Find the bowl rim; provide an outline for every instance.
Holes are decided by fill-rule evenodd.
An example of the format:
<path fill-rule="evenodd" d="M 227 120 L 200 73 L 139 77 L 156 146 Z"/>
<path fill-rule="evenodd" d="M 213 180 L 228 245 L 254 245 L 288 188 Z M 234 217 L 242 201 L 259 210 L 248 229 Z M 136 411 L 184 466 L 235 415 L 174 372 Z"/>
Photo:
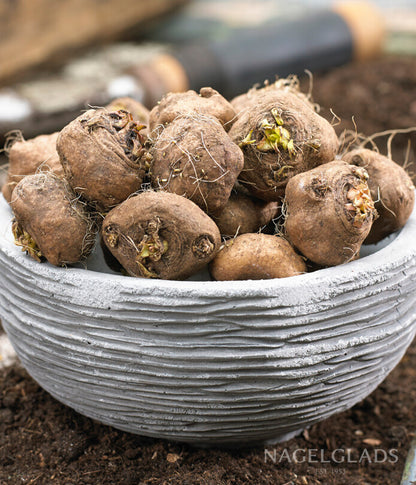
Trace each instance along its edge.
<path fill-rule="evenodd" d="M 12 213 L 9 205 L 1 195 L 0 200 L 0 235 L 0 259 L 2 254 L 16 264 L 16 272 L 19 265 L 29 272 L 56 282 L 73 285 L 74 281 L 91 286 L 98 283 L 99 287 L 107 284 L 113 288 L 118 288 L 127 292 L 151 294 L 156 291 L 174 293 L 182 296 L 191 295 L 197 293 L 207 297 L 233 297 L 271 295 L 276 294 L 276 290 L 289 291 L 294 291 L 300 287 L 309 288 L 326 285 L 333 288 L 344 282 L 360 279 L 365 287 L 369 274 L 383 273 L 386 268 L 397 267 L 413 260 L 416 266 L 416 245 L 411 244 L 416 238 L 416 204 L 412 213 L 404 227 L 394 235 L 392 240 L 386 244 L 385 240 L 374 246 L 374 252 L 359 259 L 341 265 L 325 268 L 308 273 L 284 278 L 229 281 L 170 280 L 138 278 L 116 274 L 102 273 L 82 268 L 72 267 L 64 268 L 56 267 L 47 262 L 40 263 L 29 257 L 17 246 L 11 241 L 10 234 Z"/>

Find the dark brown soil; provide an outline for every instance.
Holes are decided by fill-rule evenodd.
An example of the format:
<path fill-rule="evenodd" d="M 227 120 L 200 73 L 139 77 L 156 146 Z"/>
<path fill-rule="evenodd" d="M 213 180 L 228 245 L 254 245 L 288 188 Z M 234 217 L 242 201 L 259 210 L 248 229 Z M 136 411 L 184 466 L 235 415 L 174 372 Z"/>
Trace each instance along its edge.
<path fill-rule="evenodd" d="M 352 130 L 368 136 L 388 130 L 415 128 L 412 134 L 397 134 L 393 140 L 392 149 L 393 158 L 397 163 L 404 164 L 408 148 L 408 144 L 410 140 L 409 166 L 416 162 L 416 58 L 383 58 L 378 60 L 353 66 L 345 66 L 323 76 L 314 76 L 313 91 L 313 97 L 315 102 L 322 106 L 321 114 L 329 119 L 333 119 L 330 108 L 341 120 L 336 129 L 340 135 L 343 130 Z M 375 140 L 381 152 L 387 153 L 387 136 Z M 413 165 L 410 170 L 415 173 Z"/>
<path fill-rule="evenodd" d="M 0 373 L 0 484 L 49 484 L 76 485 L 89 484 L 112 485 L 116 484 L 237 485 L 249 484 L 286 485 L 320 484 L 355 485 L 398 485 L 411 439 L 416 429 L 416 341 L 400 364 L 374 393 L 354 408 L 312 427 L 300 437 L 283 444 L 237 450 L 198 449 L 161 440 L 140 437 L 112 429 L 79 415 L 56 401 L 44 391 L 17 365 Z M 311 462 L 294 463 L 291 458 L 296 449 L 299 462 L 311 453 Z M 376 459 L 382 461 L 386 453 L 389 460 L 375 464 Z M 346 462 L 337 464 L 343 456 Z"/>
<path fill-rule="evenodd" d="M 232 485 L 246 484 L 289 485 L 399 485 L 405 458 L 416 429 L 416 340 L 402 361 L 373 394 L 353 408 L 312 427 L 300 437 L 283 444 L 239 450 L 197 449 L 185 445 L 131 435 L 105 426 L 79 415 L 56 401 L 44 391 L 17 365 L 0 372 L 0 485 L 30 484 L 43 485 L 123 484 Z M 352 128 L 351 117 L 354 113 L 359 131 L 368 134 L 389 129 L 416 126 L 416 59 L 385 59 L 360 66 L 347 66 L 315 79 L 314 97 L 321 105 L 331 107 L 344 121 L 337 129 Z M 395 138 L 394 149 L 397 156 L 405 154 L 408 136 Z M 415 159 L 416 142 L 413 135 L 412 159 Z M 292 453 L 296 452 L 299 463 L 294 462 Z"/>

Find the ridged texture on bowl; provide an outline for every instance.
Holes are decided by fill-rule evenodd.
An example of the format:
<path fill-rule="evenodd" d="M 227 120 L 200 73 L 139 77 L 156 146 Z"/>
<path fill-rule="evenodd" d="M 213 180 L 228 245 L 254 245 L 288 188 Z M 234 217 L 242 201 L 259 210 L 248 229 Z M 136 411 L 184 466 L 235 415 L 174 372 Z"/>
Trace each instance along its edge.
<path fill-rule="evenodd" d="M 228 282 L 156 281 L 97 273 L 80 269 L 59 269 L 32 261 L 10 242 L 10 235 L 0 233 L 0 312 L 4 327 L 23 364 L 39 384 L 59 400 L 85 415 L 130 432 L 206 445 L 213 444 L 242 445 L 280 438 L 350 407 L 368 395 L 398 363 L 415 334 L 416 284 L 416 213 L 393 242 L 376 253 L 346 265 L 281 280 Z M 7 226 L 4 208 L 0 218 L 3 227 Z"/>

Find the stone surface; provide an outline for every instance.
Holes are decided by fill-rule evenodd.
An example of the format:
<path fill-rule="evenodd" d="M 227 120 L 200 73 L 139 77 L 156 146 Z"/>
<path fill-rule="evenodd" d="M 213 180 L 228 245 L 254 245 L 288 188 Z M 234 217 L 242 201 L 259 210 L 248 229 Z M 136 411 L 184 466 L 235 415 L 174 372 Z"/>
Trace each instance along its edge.
<path fill-rule="evenodd" d="M 416 271 L 416 211 L 398 236 L 391 243 L 374 253 L 348 264 L 286 279 L 230 282 L 192 281 L 179 282 L 132 278 L 77 268 L 60 269 L 31 260 L 12 243 L 10 231 L 11 214 L 3 200 L 0 209 L 0 310 L 4 328 L 23 364 L 36 381 L 56 398 L 83 414 L 126 431 L 205 445 L 219 444 L 236 445 L 279 439 L 351 406 L 368 395 L 397 364 L 415 335 Z"/>

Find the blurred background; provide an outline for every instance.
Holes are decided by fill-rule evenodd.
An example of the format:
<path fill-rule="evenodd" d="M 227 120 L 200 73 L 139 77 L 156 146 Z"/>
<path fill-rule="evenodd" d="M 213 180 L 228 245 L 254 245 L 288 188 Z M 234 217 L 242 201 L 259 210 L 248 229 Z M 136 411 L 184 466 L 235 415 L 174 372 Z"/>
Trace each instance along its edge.
<path fill-rule="evenodd" d="M 103 106 L 115 97 L 130 96 L 152 107 L 165 92 L 199 88 L 209 84 L 230 99 L 254 85 L 292 74 L 305 78 L 305 87 L 309 90 L 309 70 L 314 76 L 313 96 L 328 110 L 332 109 L 345 123 L 342 128 L 352 127 L 351 118 L 354 114 L 360 130 L 360 113 L 350 113 L 342 104 L 347 92 L 356 93 L 359 111 L 369 114 L 374 100 L 359 88 L 363 76 L 376 75 L 375 93 L 383 96 L 383 70 L 395 70 L 400 82 L 407 83 L 410 100 L 406 98 L 406 114 L 373 114 L 382 124 L 364 125 L 364 129 L 379 130 L 416 126 L 415 78 L 408 73 L 415 72 L 413 61 L 416 57 L 416 6 L 413 0 L 387 0 L 334 2 L 327 0 L 167 0 L 68 0 L 64 2 L 16 0 L 1 0 L 0 6 L 0 142 L 2 147 L 7 133 L 19 128 L 26 139 L 59 130 L 88 106 Z M 328 84 L 328 74 L 337 73 L 338 90 Z M 407 69 L 393 63 L 399 58 L 411 63 Z M 343 66 L 361 66 L 355 71 L 342 71 Z"/>

